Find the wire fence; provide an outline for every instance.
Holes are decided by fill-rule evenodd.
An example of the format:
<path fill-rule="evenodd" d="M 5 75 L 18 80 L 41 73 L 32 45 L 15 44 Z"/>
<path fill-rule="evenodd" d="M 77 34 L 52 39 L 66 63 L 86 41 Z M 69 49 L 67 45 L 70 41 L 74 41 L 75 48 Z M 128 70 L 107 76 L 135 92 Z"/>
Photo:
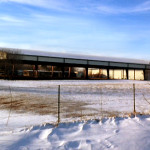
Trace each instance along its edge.
<path fill-rule="evenodd" d="M 0 121 L 0 127 L 7 127 L 11 128 L 16 127 L 22 127 L 39 124 L 46 123 L 51 123 L 56 124 L 62 122 L 69 122 L 81 120 L 96 119 L 100 119 L 106 117 L 113 117 L 117 116 L 120 117 L 124 116 L 128 116 L 132 114 L 150 114 L 150 84 L 93 84 L 95 85 L 90 84 L 88 85 L 59 85 L 47 87 L 12 87 L 6 86 L 4 87 L 0 86 L 0 114 L 1 112 Z"/>

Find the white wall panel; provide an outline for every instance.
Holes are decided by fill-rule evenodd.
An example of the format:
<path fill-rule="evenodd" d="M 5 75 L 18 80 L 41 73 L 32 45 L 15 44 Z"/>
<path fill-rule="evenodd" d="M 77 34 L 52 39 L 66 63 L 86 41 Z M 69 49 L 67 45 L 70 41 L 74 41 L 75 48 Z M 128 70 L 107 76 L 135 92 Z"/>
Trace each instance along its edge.
<path fill-rule="evenodd" d="M 128 65 L 124 63 L 116 63 L 110 62 L 110 66 L 115 67 L 127 67 Z"/>
<path fill-rule="evenodd" d="M 38 57 L 38 61 L 47 62 L 61 63 L 64 63 L 64 59 L 63 58 L 59 58 L 45 57 Z"/>
<path fill-rule="evenodd" d="M 139 64 L 129 64 L 129 67 L 132 68 L 140 68 L 144 69 L 145 67 L 145 65 Z"/>
<path fill-rule="evenodd" d="M 108 66 L 108 62 L 104 62 L 96 61 L 88 61 L 88 64 L 91 65 L 106 66 Z"/>
<path fill-rule="evenodd" d="M 72 59 L 65 59 L 65 63 L 74 64 L 85 64 L 86 66 L 87 62 L 86 60 L 82 60 Z"/>
<path fill-rule="evenodd" d="M 37 57 L 36 56 L 27 56 L 27 55 L 23 55 L 22 56 L 20 55 L 20 56 L 18 56 L 18 58 L 20 58 L 21 60 L 27 60 L 27 61 L 37 61 Z M 17 56 L 16 57 L 17 57 Z"/>

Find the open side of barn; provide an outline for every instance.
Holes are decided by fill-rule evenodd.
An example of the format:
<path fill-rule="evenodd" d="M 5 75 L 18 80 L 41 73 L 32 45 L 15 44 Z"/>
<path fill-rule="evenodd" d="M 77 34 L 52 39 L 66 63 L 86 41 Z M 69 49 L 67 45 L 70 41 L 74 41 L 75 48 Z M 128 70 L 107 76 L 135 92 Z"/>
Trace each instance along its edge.
<path fill-rule="evenodd" d="M 91 56 L 85 55 L 81 55 L 62 53 L 45 52 L 39 51 L 28 50 L 16 49 L 4 48 L 0 48 L 0 78 L 23 79 L 100 79 L 98 80 L 105 79 L 118 79 L 141 80 L 150 80 L 150 65 L 148 61 L 132 59 L 119 58 L 109 57 Z"/>

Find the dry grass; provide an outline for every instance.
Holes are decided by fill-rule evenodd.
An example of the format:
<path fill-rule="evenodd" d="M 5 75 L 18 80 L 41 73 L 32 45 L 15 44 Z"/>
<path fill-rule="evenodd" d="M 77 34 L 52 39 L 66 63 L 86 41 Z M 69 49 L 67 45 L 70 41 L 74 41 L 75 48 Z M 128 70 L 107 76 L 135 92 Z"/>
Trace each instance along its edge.
<path fill-rule="evenodd" d="M 71 86 L 71 87 L 66 86 L 61 88 L 62 95 L 61 96 L 60 111 L 61 119 L 66 118 L 83 118 L 90 117 L 88 118 L 99 117 L 104 117 L 125 116 L 132 112 L 133 99 L 133 95 L 132 84 L 124 87 L 119 85 L 106 85 L 102 87 L 82 87 L 74 86 L 76 87 Z M 0 102 L 0 109 L 6 110 L 10 110 L 16 113 L 29 113 L 43 115 L 51 115 L 58 116 L 58 95 L 57 90 L 53 89 L 33 88 L 32 89 L 28 88 L 23 89 L 23 88 L 17 89 L 19 88 L 14 88 L 11 93 L 8 89 L 1 89 Z M 149 88 L 135 86 L 137 87 L 136 92 L 136 108 L 144 102 L 149 105 L 146 101 L 142 101 L 143 93 L 149 98 L 150 96 L 149 92 Z M 146 106 L 144 105 L 142 111 Z M 102 103 L 100 101 L 102 98 Z M 101 110 L 101 105 L 103 106 Z M 128 112 L 124 111 L 128 110 Z"/>
<path fill-rule="evenodd" d="M 17 113 L 28 113 L 28 112 L 41 115 L 45 115 L 49 114 L 53 115 L 57 115 L 58 111 L 58 104 L 57 97 L 55 96 L 53 97 L 36 95 L 32 94 L 16 94 L 18 95 L 14 95 L 12 99 L 12 104 L 11 101 L 11 97 L 1 96 L 0 97 L 0 109 L 11 110 Z M 80 102 L 70 101 L 72 102 L 65 101 L 61 101 L 60 108 L 61 113 L 65 113 L 68 115 L 66 115 L 67 117 L 72 115 L 71 111 L 72 112 L 81 112 L 81 110 L 85 110 L 86 109 L 85 107 L 90 104 L 84 102 Z"/>

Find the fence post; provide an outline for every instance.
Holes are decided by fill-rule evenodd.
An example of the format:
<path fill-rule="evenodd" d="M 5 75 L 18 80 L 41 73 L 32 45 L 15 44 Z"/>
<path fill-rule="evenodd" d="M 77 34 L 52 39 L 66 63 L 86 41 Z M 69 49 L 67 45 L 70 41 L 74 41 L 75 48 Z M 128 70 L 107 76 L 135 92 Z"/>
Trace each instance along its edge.
<path fill-rule="evenodd" d="M 58 85 L 58 125 L 60 122 L 60 85 Z"/>
<path fill-rule="evenodd" d="M 134 106 L 134 116 L 136 114 L 135 103 L 135 82 L 133 85 L 133 94 Z"/>
<path fill-rule="evenodd" d="M 101 108 L 100 107 L 101 111 L 101 118 L 103 118 L 103 114 L 102 105 L 102 86 L 100 86 L 100 94 L 101 98 L 100 102 Z"/>
<path fill-rule="evenodd" d="M 11 112 L 12 108 L 12 99 L 13 101 L 12 93 L 10 85 L 9 88 L 11 99 L 11 104 L 9 112 L 9 115 L 7 121 L 6 126 L 8 126 L 8 124 Z"/>

